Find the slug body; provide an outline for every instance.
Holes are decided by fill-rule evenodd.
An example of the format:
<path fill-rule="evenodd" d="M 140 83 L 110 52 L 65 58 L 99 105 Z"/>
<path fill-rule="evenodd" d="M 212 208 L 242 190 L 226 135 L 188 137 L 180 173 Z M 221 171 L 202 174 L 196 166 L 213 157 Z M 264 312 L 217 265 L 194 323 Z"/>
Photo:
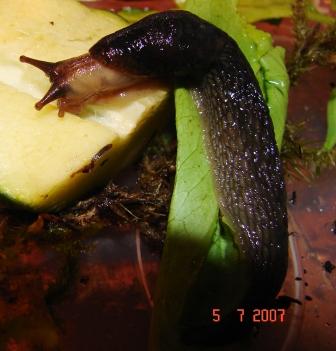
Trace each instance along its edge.
<path fill-rule="evenodd" d="M 243 259 L 247 262 L 251 275 L 248 303 L 255 305 L 262 304 L 276 296 L 283 282 L 287 267 L 287 220 L 285 191 L 281 163 L 275 140 L 272 122 L 257 81 L 246 59 L 233 39 L 213 25 L 185 11 L 170 11 L 151 15 L 128 27 L 101 39 L 89 50 L 89 54 L 76 58 L 49 65 L 44 71 L 49 75 L 53 83 L 51 89 L 36 107 L 40 108 L 45 104 L 56 99 L 63 101 L 63 111 L 67 111 L 66 104 L 71 105 L 71 100 L 85 102 L 88 96 L 115 89 L 113 76 L 117 76 L 123 87 L 142 79 L 153 78 L 172 82 L 177 85 L 184 86 L 190 90 L 202 119 L 208 156 L 211 162 L 221 215 L 226 217 L 231 224 L 234 242 L 238 247 Z M 81 89 L 74 89 L 77 81 L 85 81 L 86 75 L 102 80 L 104 76 L 111 76 L 108 84 L 89 84 L 99 91 L 84 92 L 80 83 Z M 23 61 L 41 66 L 41 62 L 23 57 Z M 62 65 L 62 74 L 52 73 Z M 77 69 L 67 69 L 77 65 Z"/>

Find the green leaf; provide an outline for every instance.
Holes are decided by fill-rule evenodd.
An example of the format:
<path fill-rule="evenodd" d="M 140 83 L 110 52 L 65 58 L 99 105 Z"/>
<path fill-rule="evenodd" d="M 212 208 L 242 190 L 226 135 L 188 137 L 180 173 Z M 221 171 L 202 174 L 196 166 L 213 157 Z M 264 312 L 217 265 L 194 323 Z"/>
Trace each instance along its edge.
<path fill-rule="evenodd" d="M 336 0 L 332 0 L 331 3 L 331 8 L 334 10 L 336 10 Z"/>
<path fill-rule="evenodd" d="M 336 144 L 336 89 L 333 89 L 330 96 L 327 108 L 327 133 L 325 142 L 322 149 L 325 151 L 330 151 Z"/>
<path fill-rule="evenodd" d="M 241 15 L 247 22 L 252 23 L 259 21 L 277 18 L 292 17 L 292 6 L 294 2 L 293 0 L 238 0 L 238 11 Z M 331 16 L 322 13 L 317 10 L 312 1 L 306 0 L 306 9 L 307 17 L 311 20 L 322 23 L 327 24 L 332 24 L 335 19 Z"/>
<path fill-rule="evenodd" d="M 244 19 L 251 23 L 256 22 L 261 20 L 277 18 L 290 17 L 292 13 L 291 7 L 293 0 L 238 0 L 238 11 Z"/>
<path fill-rule="evenodd" d="M 217 223 L 217 227 L 212 238 L 212 242 L 208 253 L 207 258 L 197 276 L 196 280 L 188 291 L 187 297 L 180 323 L 182 329 L 189 329 L 194 327 L 197 330 L 200 326 L 207 327 L 213 326 L 212 317 L 211 312 L 213 308 L 219 308 L 223 318 L 240 305 L 244 299 L 248 287 L 250 282 L 248 274 L 248 266 L 242 258 L 239 251 L 233 242 L 232 231 L 226 223 L 226 219 L 220 219 Z"/>
<path fill-rule="evenodd" d="M 161 261 L 154 308 L 152 319 L 151 342 L 151 349 L 156 351 L 161 350 L 176 350 L 178 343 L 177 327 L 181 320 L 187 294 L 195 280 L 207 256 L 218 221 L 219 209 L 214 190 L 211 170 L 205 152 L 199 115 L 188 91 L 184 89 L 177 89 L 175 93 L 176 109 L 176 121 L 178 145 L 175 186 L 168 221 L 168 232 L 163 254 Z"/>
<path fill-rule="evenodd" d="M 325 24 L 330 25 L 335 23 L 335 18 L 331 16 L 325 14 L 318 11 L 312 2 L 313 1 L 307 1 L 306 3 L 306 7 L 307 15 L 308 19 L 321 23 Z"/>
<path fill-rule="evenodd" d="M 117 12 L 117 14 L 129 23 L 133 23 L 138 21 L 147 16 L 156 12 L 156 11 L 144 9 L 134 8 L 127 8 Z"/>
<path fill-rule="evenodd" d="M 281 148 L 285 127 L 287 113 L 288 97 L 289 86 L 290 84 L 284 61 L 285 57 L 285 53 L 284 48 L 279 47 L 269 49 L 266 55 L 262 56 L 260 59 L 264 88 L 264 93 L 267 104 L 268 105 L 274 128 L 276 141 L 279 149 Z"/>

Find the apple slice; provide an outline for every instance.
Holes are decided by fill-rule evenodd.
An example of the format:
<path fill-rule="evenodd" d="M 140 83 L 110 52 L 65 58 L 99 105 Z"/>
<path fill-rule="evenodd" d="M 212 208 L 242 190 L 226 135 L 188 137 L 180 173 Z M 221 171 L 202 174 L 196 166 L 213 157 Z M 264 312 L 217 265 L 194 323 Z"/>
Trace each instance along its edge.
<path fill-rule="evenodd" d="M 25 55 L 48 61 L 57 61 L 85 53 L 101 37 L 122 28 L 125 24 L 119 17 L 109 13 L 88 8 L 74 0 L 37 0 L 33 3 L 29 0 L 12 0 L 8 2 L 0 2 L 0 106 L 0 197 L 10 202 L 37 211 L 51 211 L 60 209 L 89 191 L 105 182 L 133 160 L 165 115 L 164 110 L 168 94 L 166 89 L 158 87 L 145 87 L 127 92 L 96 105 L 87 106 L 79 117 L 66 112 L 65 118 L 59 118 L 56 104 L 50 104 L 39 112 L 34 109 L 35 102 L 43 96 L 49 86 L 48 80 L 42 72 L 19 62 L 19 55 Z"/>

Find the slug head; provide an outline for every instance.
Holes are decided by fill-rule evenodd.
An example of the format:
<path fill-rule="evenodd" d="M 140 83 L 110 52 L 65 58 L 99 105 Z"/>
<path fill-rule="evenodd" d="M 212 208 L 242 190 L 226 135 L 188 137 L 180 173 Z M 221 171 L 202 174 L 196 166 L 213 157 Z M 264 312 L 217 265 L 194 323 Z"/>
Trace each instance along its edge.
<path fill-rule="evenodd" d="M 100 97 L 105 97 L 115 93 L 138 82 L 140 77 L 132 76 L 126 73 L 106 67 L 93 58 L 88 54 L 53 63 L 39 60 L 24 56 L 20 56 L 20 61 L 26 63 L 33 65 L 43 71 L 49 78 L 51 82 L 51 86 L 42 99 L 35 104 L 35 108 L 39 110 L 52 101 L 58 100 L 59 116 L 63 116 L 66 111 L 74 113 L 79 113 L 83 105 L 89 101 L 96 100 Z"/>
<path fill-rule="evenodd" d="M 49 78 L 51 82 L 51 86 L 43 98 L 36 103 L 35 108 L 40 111 L 44 106 L 55 100 L 66 98 L 67 94 L 70 90 L 71 81 L 75 78 L 78 68 L 80 64 L 85 66 L 86 56 L 81 56 L 79 57 L 53 63 L 39 60 L 24 56 L 20 56 L 20 62 L 27 63 L 36 67 L 43 71 Z M 61 116 L 65 113 L 60 108 L 59 115 Z"/>

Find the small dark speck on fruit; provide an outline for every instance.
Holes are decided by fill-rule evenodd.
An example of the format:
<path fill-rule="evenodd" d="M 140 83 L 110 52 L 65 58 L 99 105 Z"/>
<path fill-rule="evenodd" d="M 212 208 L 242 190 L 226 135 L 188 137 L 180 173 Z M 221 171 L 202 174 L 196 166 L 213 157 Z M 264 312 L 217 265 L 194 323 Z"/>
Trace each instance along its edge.
<path fill-rule="evenodd" d="M 333 273 L 331 272 L 336 268 L 334 264 L 332 264 L 332 262 L 328 260 L 329 261 L 326 261 L 323 265 L 324 270 L 329 273 Z"/>
<path fill-rule="evenodd" d="M 306 295 L 305 298 L 305 300 L 310 301 L 312 301 L 312 297 L 308 295 Z"/>
<path fill-rule="evenodd" d="M 302 281 L 302 278 L 300 277 L 296 277 L 295 280 L 298 281 Z"/>
<path fill-rule="evenodd" d="M 325 325 L 329 327 L 330 326 L 332 325 L 328 322 L 326 322 Z"/>
<path fill-rule="evenodd" d="M 55 24 L 54 21 L 50 21 L 50 23 L 49 21 L 50 25 L 54 26 L 53 25 Z"/>

